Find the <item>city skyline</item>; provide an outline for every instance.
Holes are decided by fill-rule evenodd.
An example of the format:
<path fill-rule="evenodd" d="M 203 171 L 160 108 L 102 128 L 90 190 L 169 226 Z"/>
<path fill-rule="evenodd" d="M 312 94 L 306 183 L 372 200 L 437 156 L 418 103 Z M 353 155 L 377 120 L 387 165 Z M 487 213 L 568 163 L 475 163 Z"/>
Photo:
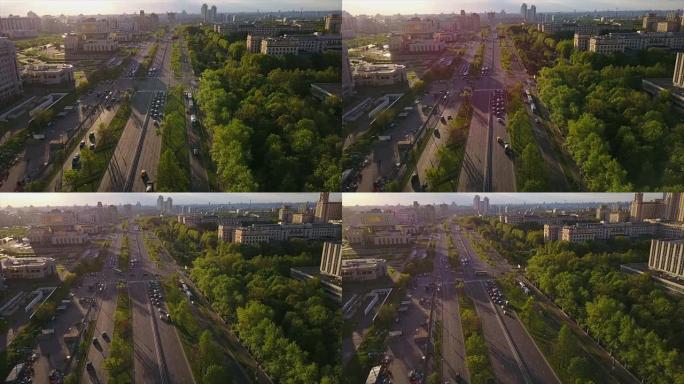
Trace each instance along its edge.
<path fill-rule="evenodd" d="M 510 0 L 500 1 L 496 0 L 468 1 L 456 3 L 445 0 L 427 0 L 411 1 L 403 0 L 397 1 L 381 0 L 370 2 L 359 0 L 346 0 L 343 5 L 343 10 L 353 15 L 365 14 L 370 15 L 380 14 L 385 15 L 403 14 L 407 15 L 416 14 L 433 14 L 458 12 L 462 9 L 468 12 L 478 12 L 493 11 L 499 13 L 502 9 L 509 13 L 518 13 L 523 2 Z M 596 11 L 628 11 L 656 9 L 676 9 L 675 1 L 661 0 L 650 2 L 646 8 L 644 1 L 630 0 L 625 1 L 603 0 L 592 2 L 590 7 L 584 2 L 576 0 L 565 2 L 559 2 L 551 0 L 525 2 L 529 5 L 535 5 L 538 13 L 551 12 L 569 12 L 588 13 Z"/>
<path fill-rule="evenodd" d="M 57 16 L 62 14 L 66 15 L 91 14 L 135 14 L 141 9 L 148 13 L 182 12 L 184 10 L 189 14 L 199 14 L 202 4 L 215 5 L 220 13 L 257 12 L 267 13 L 271 12 L 306 11 L 321 11 L 341 9 L 341 1 L 329 0 L 314 1 L 310 0 L 284 1 L 260 0 L 247 2 L 243 1 L 214 1 L 188 0 L 172 1 L 144 0 L 133 3 L 122 0 L 99 2 L 96 9 L 92 7 L 84 8 L 84 0 L 69 0 L 57 2 L 50 0 L 23 1 L 15 0 L 4 0 L 0 12 L 0 17 L 5 17 L 11 14 L 25 17 L 27 12 L 32 11 L 40 16 L 47 15 Z M 93 3 L 87 2 L 89 6 Z"/>
<path fill-rule="evenodd" d="M 318 193 L 191 193 L 129 193 L 125 194 L 117 193 L 81 193 L 77 194 L 67 193 L 51 193 L 31 194 L 9 193 L 3 195 L 0 201 L 0 210 L 8 205 L 16 208 L 30 206 L 73 206 L 96 205 L 99 201 L 106 205 L 135 204 L 139 202 L 143 205 L 155 205 L 159 194 L 165 198 L 171 197 L 175 205 L 229 204 L 245 204 L 250 202 L 255 204 L 272 203 L 287 203 L 316 202 L 319 197 Z M 340 193 L 330 193 L 330 201 L 340 201 Z"/>
<path fill-rule="evenodd" d="M 475 195 L 479 195 L 481 198 L 488 197 L 491 204 L 513 204 L 572 203 L 626 203 L 633 199 L 635 193 L 384 193 L 380 194 L 372 193 L 344 193 L 343 198 L 343 206 L 348 207 L 357 206 L 411 205 L 415 200 L 420 204 L 438 204 L 445 203 L 450 204 L 454 202 L 459 205 L 471 205 Z M 650 200 L 661 197 L 662 193 L 644 193 L 644 200 Z"/>

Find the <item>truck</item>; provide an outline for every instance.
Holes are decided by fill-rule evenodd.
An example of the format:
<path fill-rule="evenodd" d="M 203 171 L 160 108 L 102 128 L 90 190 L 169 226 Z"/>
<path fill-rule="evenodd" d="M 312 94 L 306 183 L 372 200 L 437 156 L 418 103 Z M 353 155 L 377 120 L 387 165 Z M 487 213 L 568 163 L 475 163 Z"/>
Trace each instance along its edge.
<path fill-rule="evenodd" d="M 195 125 L 197 123 L 197 119 L 195 115 L 194 114 L 190 116 L 190 120 L 192 125 Z"/>

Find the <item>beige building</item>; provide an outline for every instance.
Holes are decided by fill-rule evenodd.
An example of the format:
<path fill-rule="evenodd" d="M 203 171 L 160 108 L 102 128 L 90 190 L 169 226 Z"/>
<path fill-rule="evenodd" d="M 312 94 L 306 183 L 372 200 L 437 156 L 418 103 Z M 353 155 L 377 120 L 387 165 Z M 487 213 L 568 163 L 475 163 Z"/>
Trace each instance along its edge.
<path fill-rule="evenodd" d="M 325 30 L 329 33 L 337 34 L 341 33 L 342 21 L 342 14 L 330 14 L 325 17 Z"/>
<path fill-rule="evenodd" d="M 387 272 L 386 263 L 385 259 L 347 259 L 342 261 L 342 266 L 341 268 L 343 281 L 365 281 L 374 280 L 380 277 L 386 276 Z"/>
<path fill-rule="evenodd" d="M 219 241 L 228 242 L 232 242 L 234 241 L 234 237 L 236 226 L 232 225 L 219 225 L 218 228 L 217 232 L 217 236 Z"/>
<path fill-rule="evenodd" d="M 18 96 L 23 93 L 23 89 L 17 59 L 15 46 L 7 37 L 0 37 L 0 103 Z"/>
<path fill-rule="evenodd" d="M 320 270 L 321 274 L 337 278 L 341 278 L 342 252 L 342 245 L 338 242 L 324 242 L 321 257 Z"/>
<path fill-rule="evenodd" d="M 56 267 L 54 259 L 50 258 L 34 257 L 25 257 L 19 258 L 5 257 L 0 260 L 0 265 L 2 269 L 2 274 L 5 279 L 39 279 L 47 277 L 56 273 Z"/>
<path fill-rule="evenodd" d="M 349 226 L 344 229 L 343 238 L 350 244 L 360 244 L 365 243 L 366 237 L 369 232 L 367 227 L 361 227 Z"/>
<path fill-rule="evenodd" d="M 631 238 L 644 237 L 654 237 L 654 236 L 671 238 L 684 236 L 684 223 L 650 222 L 622 222 L 618 223 L 584 223 L 572 225 L 544 225 L 544 238 L 545 242 L 554 241 L 581 242 L 599 240 L 607 240 L 619 236 Z"/>
<path fill-rule="evenodd" d="M 575 33 L 574 36 L 574 47 L 576 50 L 583 51 L 587 51 L 589 48 L 589 41 L 591 37 L 591 35 L 587 34 L 583 34 Z"/>
<path fill-rule="evenodd" d="M 254 53 L 260 53 L 261 51 L 261 45 L 263 38 L 265 37 L 257 35 L 249 34 L 247 36 L 246 44 L 247 52 Z"/>
<path fill-rule="evenodd" d="M 411 241 L 411 237 L 407 234 L 399 230 L 381 230 L 383 231 L 378 231 L 369 236 L 369 240 L 376 246 L 403 245 L 408 245 Z"/>
<path fill-rule="evenodd" d="M 649 269 L 661 272 L 680 278 L 684 278 L 684 240 L 652 240 L 650 250 L 648 265 Z"/>
<path fill-rule="evenodd" d="M 24 67 L 22 76 L 25 83 L 32 84 L 36 84 L 53 85 L 63 83 L 72 83 L 74 80 L 74 74 L 73 65 L 69 64 L 43 64 L 39 65 L 28 65 Z"/>
<path fill-rule="evenodd" d="M 320 223 L 331 221 L 342 220 L 342 202 L 332 202 L 328 199 L 330 197 L 328 192 L 322 192 L 319 197 L 319 200 L 316 205 L 314 214 L 314 218 L 315 222 Z"/>
<path fill-rule="evenodd" d="M 665 209 L 665 204 L 663 199 L 656 199 L 652 201 L 644 201 L 642 192 L 637 192 L 630 206 L 630 221 L 637 222 L 650 219 L 660 219 L 664 217 Z"/>
<path fill-rule="evenodd" d="M 613 33 L 606 35 L 592 36 L 589 41 L 589 51 L 603 54 L 607 54 L 615 52 L 624 52 L 627 50 L 643 50 L 652 47 L 660 47 L 668 49 L 684 49 L 684 32 L 636 32 L 634 33 Z"/>
<path fill-rule="evenodd" d="M 297 55 L 299 52 L 299 46 L 298 42 L 290 37 L 285 36 L 281 37 L 267 37 L 261 41 L 261 47 L 260 54 L 281 56 L 282 55 Z"/>

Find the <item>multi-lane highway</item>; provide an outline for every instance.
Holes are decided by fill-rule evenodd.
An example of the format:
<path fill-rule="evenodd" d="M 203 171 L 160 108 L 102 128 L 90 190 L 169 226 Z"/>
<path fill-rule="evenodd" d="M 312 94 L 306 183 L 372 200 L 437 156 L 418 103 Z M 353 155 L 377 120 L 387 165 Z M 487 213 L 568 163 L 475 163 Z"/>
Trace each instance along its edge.
<path fill-rule="evenodd" d="M 94 372 L 84 371 L 83 383 L 106 383 L 108 375 L 103 366 L 104 359 L 109 356 L 110 339 L 102 336 L 103 331 L 111 338 L 114 331 L 113 315 L 116 308 L 116 286 L 120 279 L 125 282 L 130 300 L 132 312 L 133 344 L 133 359 L 134 363 L 132 375 L 135 383 L 195 383 L 188 360 L 176 329 L 172 324 L 160 319 L 160 310 L 165 308 L 163 299 L 158 307 L 150 300 L 149 287 L 151 281 L 156 281 L 158 276 L 170 273 L 167 268 L 160 267 L 150 258 L 144 245 L 144 233 L 131 224 L 132 230 L 128 233 L 129 241 L 130 259 L 136 261 L 130 265 L 130 270 L 126 273 L 115 272 L 114 264 L 107 264 L 102 278 L 105 288 L 100 300 L 95 335 L 99 342 L 91 345 L 88 354 L 88 360 L 93 363 Z M 114 249 L 118 249 L 122 234 L 116 234 Z"/>
<path fill-rule="evenodd" d="M 469 239 L 462 234 L 460 229 L 454 229 L 452 233 L 454 244 L 462 258 L 467 258 L 468 262 L 462 266 L 466 293 L 473 301 L 482 326 L 482 330 L 489 353 L 492 368 L 498 382 L 505 383 L 561 383 L 546 359 L 520 321 L 514 311 L 508 309 L 506 315 L 500 306 L 495 305 L 488 294 L 485 284 L 486 281 L 501 274 L 505 268 L 501 266 L 493 267 L 481 260 L 470 244 Z M 476 276 L 477 271 L 486 272 L 487 276 Z"/>
<path fill-rule="evenodd" d="M 511 192 L 516 190 L 513 157 L 506 154 L 503 147 L 496 142 L 496 137 L 501 137 L 504 142 L 511 142 L 505 126 L 506 120 L 503 116 L 503 124 L 497 121 L 497 116 L 493 113 L 490 102 L 494 91 L 505 89 L 505 80 L 506 74 L 501 67 L 500 58 L 500 47 L 498 46 L 496 32 L 492 31 L 482 42 L 485 46 L 483 60 L 483 67 L 488 67 L 486 74 L 469 74 L 476 77 L 469 81 L 472 92 L 471 103 L 473 107 L 473 114 L 470 126 L 463 163 L 458 182 L 458 191 L 500 191 Z"/>

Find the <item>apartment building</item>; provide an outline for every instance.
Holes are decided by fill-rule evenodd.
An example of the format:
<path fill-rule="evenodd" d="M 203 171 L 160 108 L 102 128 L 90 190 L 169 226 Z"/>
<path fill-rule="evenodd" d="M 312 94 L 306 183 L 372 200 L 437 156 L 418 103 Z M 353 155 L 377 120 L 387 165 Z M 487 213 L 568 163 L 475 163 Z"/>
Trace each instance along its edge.
<path fill-rule="evenodd" d="M 670 49 L 684 49 L 684 32 L 636 32 L 634 33 L 612 33 L 607 35 L 593 36 L 589 39 L 589 51 L 603 54 L 607 54 L 615 52 L 624 52 L 627 50 L 643 50 L 652 47 L 660 47 Z"/>
<path fill-rule="evenodd" d="M 18 65 L 15 46 L 7 37 L 0 37 L 0 102 L 19 96 L 23 93 L 23 88 Z"/>

